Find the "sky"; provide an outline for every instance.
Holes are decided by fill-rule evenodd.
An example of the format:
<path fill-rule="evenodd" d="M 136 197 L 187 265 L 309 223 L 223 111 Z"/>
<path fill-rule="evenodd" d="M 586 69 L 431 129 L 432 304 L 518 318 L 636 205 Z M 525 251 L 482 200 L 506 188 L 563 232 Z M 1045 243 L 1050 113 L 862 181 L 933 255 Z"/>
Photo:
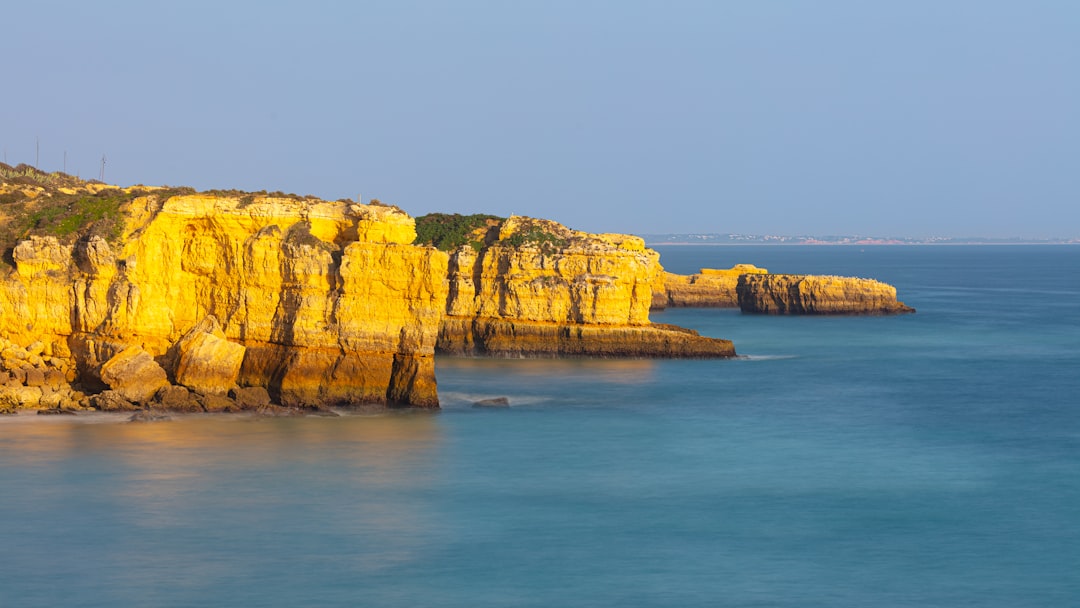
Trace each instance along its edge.
<path fill-rule="evenodd" d="M 1080 238 L 1080 3 L 1072 0 L 744 1 L 392 1 L 66 2 L 9 2 L 1 12 L 0 144 L 6 161 L 97 178 L 104 154 L 107 183 L 294 192 L 327 198 L 377 198 L 419 216 L 433 211 L 545 217 L 591 232 Z"/>

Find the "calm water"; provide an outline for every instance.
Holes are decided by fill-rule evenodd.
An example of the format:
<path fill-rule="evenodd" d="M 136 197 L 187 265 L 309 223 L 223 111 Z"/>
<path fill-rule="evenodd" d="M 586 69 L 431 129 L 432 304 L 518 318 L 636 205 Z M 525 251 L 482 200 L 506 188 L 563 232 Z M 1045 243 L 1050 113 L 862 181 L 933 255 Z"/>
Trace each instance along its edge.
<path fill-rule="evenodd" d="M 951 247 L 869 248 L 662 247 L 664 265 L 677 273 L 747 261 L 780 272 L 829 273 L 873 277 L 893 283 L 917 315 L 883 318 L 771 318 L 720 310 L 672 310 L 653 317 L 733 340 L 744 359 L 732 361 L 518 361 L 447 359 L 438 364 L 444 411 L 316 419 L 193 418 L 161 424 L 121 424 L 110 418 L 46 420 L 28 416 L 0 421 L 0 606 L 190 606 L 194 605 L 321 606 L 1069 606 L 1080 600 L 1080 247 Z M 474 399 L 508 396 L 510 409 L 472 409 Z"/>

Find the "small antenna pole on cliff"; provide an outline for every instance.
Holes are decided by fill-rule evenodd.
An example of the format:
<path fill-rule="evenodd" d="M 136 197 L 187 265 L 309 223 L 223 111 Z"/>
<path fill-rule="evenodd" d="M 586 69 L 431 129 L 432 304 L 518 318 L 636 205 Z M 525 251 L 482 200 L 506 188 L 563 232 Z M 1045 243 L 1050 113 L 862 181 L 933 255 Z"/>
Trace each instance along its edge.
<path fill-rule="evenodd" d="M 101 167 L 99 181 L 105 182 L 104 181 L 104 174 L 106 161 L 106 157 L 104 153 L 103 153 L 101 161 Z"/>
<path fill-rule="evenodd" d="M 67 155 L 66 150 L 64 150 L 63 159 L 63 167 L 62 172 L 66 174 L 66 161 Z"/>
<path fill-rule="evenodd" d="M 39 159 L 40 143 L 40 139 L 36 138 L 35 162 L 35 168 L 39 168 Z"/>

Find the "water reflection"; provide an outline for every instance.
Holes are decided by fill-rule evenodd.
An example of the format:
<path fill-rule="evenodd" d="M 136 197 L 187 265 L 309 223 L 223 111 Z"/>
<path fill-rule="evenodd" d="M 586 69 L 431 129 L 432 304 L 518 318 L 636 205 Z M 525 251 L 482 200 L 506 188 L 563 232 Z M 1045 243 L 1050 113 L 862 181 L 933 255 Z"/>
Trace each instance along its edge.
<path fill-rule="evenodd" d="M 438 415 L 427 413 L 386 414 L 335 418 L 268 419 L 221 416 L 196 416 L 163 423 L 127 424 L 115 416 L 90 415 L 56 420 L 20 416 L 0 421 L 0 481 L 18 497 L 9 516 L 29 527 L 48 517 L 70 518 L 87 509 L 110 517 L 93 524 L 106 531 L 117 551 L 101 555 L 102 564 L 119 571 L 190 571 L 194 563 L 214 562 L 212 576 L 202 567 L 198 576 L 222 577 L 251 575 L 252 564 L 233 563 L 225 557 L 234 545 L 261 547 L 269 554 L 248 557 L 284 568 L 289 560 L 302 555 L 310 560 L 313 545 L 335 556 L 335 567 L 364 572 L 379 571 L 417 558 L 423 553 L 417 541 L 439 520 L 423 500 L 414 500 L 435 482 L 441 435 Z"/>
<path fill-rule="evenodd" d="M 447 357 L 440 356 L 436 361 L 437 372 L 442 371 L 469 373 L 502 373 L 525 377 L 576 379 L 619 384 L 645 384 L 653 381 L 657 362 L 650 359 L 615 359 L 607 360 L 566 358 L 562 359 L 502 359 Z"/>

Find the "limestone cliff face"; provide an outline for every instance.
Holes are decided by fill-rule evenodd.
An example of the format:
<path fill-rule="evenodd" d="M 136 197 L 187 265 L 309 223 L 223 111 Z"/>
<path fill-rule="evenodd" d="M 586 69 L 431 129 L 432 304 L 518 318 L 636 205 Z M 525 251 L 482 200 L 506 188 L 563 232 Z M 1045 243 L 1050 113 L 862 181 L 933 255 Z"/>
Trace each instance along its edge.
<path fill-rule="evenodd" d="M 650 324 L 648 316 L 653 297 L 652 292 L 662 273 L 658 253 L 645 247 L 642 239 L 630 235 L 585 233 L 571 230 L 555 222 L 512 216 L 501 225 L 497 239 L 478 252 L 468 245 L 453 252 L 449 267 L 449 294 L 438 346 L 441 351 L 459 354 L 485 354 L 501 356 L 667 356 L 702 357 L 733 356 L 731 342 L 698 336 L 695 332 Z"/>
<path fill-rule="evenodd" d="M 20 242 L 13 250 L 15 269 L 0 281 L 0 336 L 18 345 L 39 341 L 49 345 L 49 355 L 73 359 L 85 384 L 102 386 L 102 366 L 132 346 L 146 351 L 166 367 L 171 379 L 201 392 L 222 393 L 232 381 L 242 386 L 266 386 L 282 404 L 303 406 L 372 403 L 437 406 L 432 356 L 446 300 L 447 254 L 411 244 L 415 236 L 413 219 L 397 208 L 310 199 L 197 195 L 159 197 L 152 194 L 134 199 L 124 210 L 124 231 L 115 246 L 96 236 L 65 245 L 50 237 L 36 237 Z M 181 350 L 173 346 L 202 323 Z"/>
<path fill-rule="evenodd" d="M 768 270 L 749 264 L 738 264 L 729 269 L 701 269 L 699 273 L 690 275 L 681 275 L 665 272 L 662 290 L 654 295 L 653 308 L 657 309 L 669 307 L 704 307 L 735 308 L 739 306 L 736 288 L 740 276 L 744 274 L 765 274 Z"/>
<path fill-rule="evenodd" d="M 914 309 L 897 301 L 896 289 L 892 286 L 875 280 L 847 277 L 804 275 L 762 274 L 744 274 L 739 277 L 737 288 L 739 306 L 743 312 L 773 314 L 893 314 L 914 312 Z"/>

